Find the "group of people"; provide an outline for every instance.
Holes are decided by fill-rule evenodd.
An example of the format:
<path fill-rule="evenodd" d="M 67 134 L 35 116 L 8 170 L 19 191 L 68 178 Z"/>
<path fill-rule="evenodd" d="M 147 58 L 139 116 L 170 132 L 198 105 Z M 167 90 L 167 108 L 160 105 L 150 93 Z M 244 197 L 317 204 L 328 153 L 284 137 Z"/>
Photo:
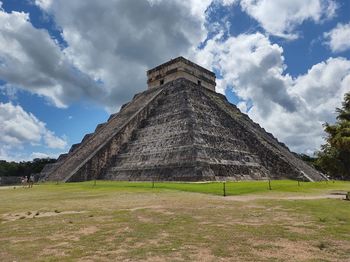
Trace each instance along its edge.
<path fill-rule="evenodd" d="M 26 176 L 22 176 L 21 178 L 21 182 L 24 188 L 25 187 L 28 185 L 28 188 L 32 188 L 34 183 L 34 176 L 32 175 L 28 175 Z"/>

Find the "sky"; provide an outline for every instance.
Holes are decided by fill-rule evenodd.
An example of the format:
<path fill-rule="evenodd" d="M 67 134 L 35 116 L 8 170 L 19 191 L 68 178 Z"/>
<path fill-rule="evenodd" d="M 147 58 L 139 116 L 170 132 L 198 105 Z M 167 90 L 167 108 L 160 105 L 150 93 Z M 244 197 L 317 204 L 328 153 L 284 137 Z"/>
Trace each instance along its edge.
<path fill-rule="evenodd" d="M 137 93 L 146 90 L 146 70 L 181 55 L 215 72 L 217 77 L 216 91 L 226 95 L 227 99 L 296 153 L 314 154 L 324 142 L 325 133 L 322 126 L 325 122 L 334 123 L 336 117 L 335 108 L 340 106 L 345 93 L 350 91 L 350 1 L 344 0 L 123 0 L 96 1 L 92 0 L 0 0 L 0 158 L 9 161 L 22 161 L 40 157 L 56 157 L 60 154 L 68 151 L 72 144 L 79 143 L 85 134 L 93 132 L 98 123 L 105 122 L 111 113 L 116 112 Z"/>

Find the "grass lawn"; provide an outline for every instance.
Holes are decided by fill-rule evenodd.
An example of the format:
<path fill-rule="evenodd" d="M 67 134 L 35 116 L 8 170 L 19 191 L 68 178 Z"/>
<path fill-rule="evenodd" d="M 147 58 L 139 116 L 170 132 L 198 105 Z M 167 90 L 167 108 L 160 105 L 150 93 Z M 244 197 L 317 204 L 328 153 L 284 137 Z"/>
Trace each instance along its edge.
<path fill-rule="evenodd" d="M 223 197 L 223 183 L 155 183 L 154 189 L 151 182 L 117 182 L 97 181 L 96 187 L 92 181 L 82 183 L 54 184 L 45 184 L 26 189 L 20 187 L 0 189 L 0 261 L 152 261 L 350 261 L 350 202 L 339 199 L 329 199 L 325 196 L 334 191 L 350 191 L 350 182 L 302 183 L 299 187 L 296 181 L 272 181 L 270 191 L 267 182 L 226 182 L 227 197 Z"/>

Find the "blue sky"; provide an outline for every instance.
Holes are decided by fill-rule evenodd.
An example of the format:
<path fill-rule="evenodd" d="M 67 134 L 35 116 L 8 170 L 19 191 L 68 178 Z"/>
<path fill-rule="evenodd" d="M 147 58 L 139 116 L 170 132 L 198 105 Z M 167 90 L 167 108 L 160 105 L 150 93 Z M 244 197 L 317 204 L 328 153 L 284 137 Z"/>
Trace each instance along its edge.
<path fill-rule="evenodd" d="M 334 109 L 340 105 L 344 93 L 350 91 L 350 2 L 337 0 L 288 1 L 284 0 L 192 0 L 188 1 L 142 0 L 129 1 L 123 0 L 102 1 L 0 0 L 0 122 L 0 159 L 18 161 L 47 156 L 55 157 L 68 150 L 72 144 L 80 142 L 84 135 L 93 131 L 98 124 L 107 120 L 110 113 L 118 111 L 122 104 L 132 99 L 133 95 L 146 89 L 145 70 L 177 56 L 182 55 L 214 71 L 218 79 L 217 92 L 223 93 L 244 112 L 296 152 L 312 154 L 323 142 L 322 123 L 335 121 Z"/>

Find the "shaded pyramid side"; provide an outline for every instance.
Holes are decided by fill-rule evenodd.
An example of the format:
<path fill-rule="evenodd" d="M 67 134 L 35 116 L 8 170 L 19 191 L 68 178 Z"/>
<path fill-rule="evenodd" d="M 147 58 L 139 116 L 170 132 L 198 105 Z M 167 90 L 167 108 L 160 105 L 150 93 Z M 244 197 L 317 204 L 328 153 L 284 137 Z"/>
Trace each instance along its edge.
<path fill-rule="evenodd" d="M 296 178 L 303 175 L 306 180 L 319 180 L 323 179 L 317 171 L 305 164 L 297 158 L 282 144 L 243 114 L 234 106 L 228 103 L 225 97 L 200 87 L 185 79 L 176 80 L 173 85 L 162 87 L 163 92 L 158 101 L 159 105 L 152 112 L 133 133 L 132 139 L 126 143 L 122 150 L 115 158 L 103 178 L 117 180 L 173 180 L 184 181 L 217 180 L 225 179 L 236 180 L 277 178 Z"/>
<path fill-rule="evenodd" d="M 240 137 L 250 149 L 252 151 L 259 157 L 261 163 L 268 171 L 268 177 L 274 179 L 286 178 L 293 179 L 303 179 L 307 181 L 313 181 L 326 180 L 327 178 L 312 167 L 304 162 L 288 149 L 286 145 L 278 141 L 272 134 L 267 132 L 256 123 L 251 120 L 248 116 L 240 112 L 240 110 L 235 106 L 229 103 L 225 97 L 219 94 L 205 90 L 200 90 L 213 102 L 212 106 L 222 113 L 227 128 L 237 130 Z"/>

